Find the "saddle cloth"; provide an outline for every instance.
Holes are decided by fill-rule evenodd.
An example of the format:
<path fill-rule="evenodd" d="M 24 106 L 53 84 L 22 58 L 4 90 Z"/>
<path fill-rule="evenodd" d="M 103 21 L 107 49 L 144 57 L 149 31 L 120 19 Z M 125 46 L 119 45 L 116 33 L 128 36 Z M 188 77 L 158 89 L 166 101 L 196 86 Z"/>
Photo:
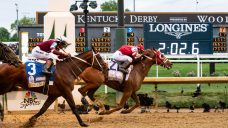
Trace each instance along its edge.
<path fill-rule="evenodd" d="M 122 83 L 124 78 L 124 74 L 120 71 L 118 70 L 119 68 L 119 66 L 117 62 L 113 60 L 109 60 L 108 63 L 108 69 L 109 67 L 108 76 L 108 80 L 115 81 L 119 81 L 117 82 Z M 128 73 L 125 78 L 125 81 L 128 80 L 129 76 L 130 73 L 133 68 L 133 65 L 130 65 L 128 69 L 127 68 L 128 72 Z"/>
<path fill-rule="evenodd" d="M 38 87 L 44 86 L 46 81 L 46 75 L 42 73 L 42 69 L 44 64 L 36 61 L 28 61 L 25 63 L 26 67 L 26 77 L 28 81 L 28 86 L 29 88 Z M 54 78 L 53 73 L 55 70 L 55 66 L 52 66 L 51 72 L 52 72 L 51 76 L 49 80 L 49 85 L 53 85 Z"/>

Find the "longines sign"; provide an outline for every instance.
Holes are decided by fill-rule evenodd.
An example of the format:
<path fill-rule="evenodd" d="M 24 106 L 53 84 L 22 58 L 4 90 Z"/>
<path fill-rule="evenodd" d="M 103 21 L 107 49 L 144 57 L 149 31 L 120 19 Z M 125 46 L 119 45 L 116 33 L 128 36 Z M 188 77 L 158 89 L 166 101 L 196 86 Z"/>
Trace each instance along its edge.
<path fill-rule="evenodd" d="M 149 27 L 149 32 L 153 33 L 162 32 L 167 35 L 173 36 L 177 39 L 179 39 L 183 36 L 189 35 L 193 33 L 198 33 L 196 34 L 203 32 L 207 32 L 208 28 L 206 27 L 210 25 L 208 24 L 197 24 L 193 23 L 195 24 L 179 23 L 180 24 L 176 23 L 174 24 L 168 23 L 164 23 L 152 24 L 152 23 L 147 25 L 149 26 L 145 29 L 148 29 Z M 210 30 L 212 30 L 211 28 Z M 164 37 L 163 38 L 164 40 Z"/>
<path fill-rule="evenodd" d="M 217 13 L 196 13 L 192 12 L 186 13 L 176 13 L 160 12 L 156 13 L 148 12 L 126 12 L 125 15 L 125 24 L 140 24 L 147 23 L 166 22 L 186 22 L 211 23 L 214 25 L 228 25 L 228 13 L 221 13 L 223 12 Z M 116 24 L 118 20 L 117 13 L 115 12 L 90 12 L 87 17 L 88 23 L 93 24 Z M 84 18 L 85 18 L 83 13 L 73 13 L 75 17 L 75 20 L 76 24 L 84 24 Z M 43 19 L 44 15 L 48 12 L 37 12 L 37 23 L 39 24 L 43 24 Z"/>
<path fill-rule="evenodd" d="M 145 23 L 144 26 L 144 40 L 145 48 L 155 47 L 165 54 L 212 54 L 213 52 L 213 48 L 212 44 L 213 38 L 212 24 L 210 23 Z"/>

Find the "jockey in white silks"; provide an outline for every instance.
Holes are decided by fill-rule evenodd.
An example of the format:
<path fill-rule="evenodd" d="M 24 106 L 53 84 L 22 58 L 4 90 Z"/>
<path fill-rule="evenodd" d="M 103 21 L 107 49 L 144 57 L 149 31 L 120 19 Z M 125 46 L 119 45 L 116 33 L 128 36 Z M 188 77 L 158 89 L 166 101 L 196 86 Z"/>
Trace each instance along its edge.
<path fill-rule="evenodd" d="M 52 53 L 58 56 L 59 59 L 62 59 L 70 56 L 70 54 L 68 53 L 64 53 L 59 51 L 59 50 L 67 47 L 71 43 L 68 43 L 66 37 L 62 36 L 59 37 L 55 39 L 51 39 L 43 42 L 38 43 L 36 47 L 32 50 L 32 56 L 33 56 L 38 59 L 45 60 L 46 62 L 43 68 L 42 72 L 46 74 L 51 74 L 50 70 L 52 65 L 53 65 L 53 56 L 51 55 Z"/>

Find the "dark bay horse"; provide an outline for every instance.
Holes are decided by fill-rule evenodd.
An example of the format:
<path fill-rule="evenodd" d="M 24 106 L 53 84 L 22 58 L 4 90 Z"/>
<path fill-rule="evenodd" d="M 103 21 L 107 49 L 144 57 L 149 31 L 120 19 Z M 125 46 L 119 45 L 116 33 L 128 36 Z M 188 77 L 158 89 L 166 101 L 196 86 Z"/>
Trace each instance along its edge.
<path fill-rule="evenodd" d="M 100 70 L 105 70 L 103 69 L 106 65 L 102 58 L 99 54 L 95 53 L 94 50 L 91 50 L 80 54 L 74 57 L 69 57 L 62 61 L 58 61 L 56 65 L 56 69 L 54 73 L 54 82 L 53 86 L 49 86 L 48 97 L 44 104 L 38 113 L 31 117 L 25 125 L 29 127 L 34 125 L 38 117 L 42 115 L 48 108 L 58 97 L 63 96 L 68 103 L 72 111 L 75 115 L 78 121 L 81 126 L 89 126 L 83 122 L 79 114 L 77 109 L 72 95 L 72 91 L 74 88 L 74 82 L 77 77 L 88 67 L 93 67 Z M 0 65 L 0 94 L 6 93 L 10 91 L 17 86 L 19 86 L 25 89 L 40 93 L 43 93 L 43 87 L 29 88 L 28 83 L 26 76 L 26 71 L 25 66 L 12 51 L 12 50 L 5 45 L 0 42 L 0 58 L 4 63 Z"/>
<path fill-rule="evenodd" d="M 85 86 L 81 87 L 79 90 L 80 93 L 85 96 L 87 94 L 89 98 L 93 101 L 95 101 L 94 95 L 95 91 L 99 88 L 101 84 L 105 84 L 110 87 L 118 91 L 123 92 L 123 95 L 121 100 L 117 107 L 111 110 L 107 111 L 103 111 L 98 114 L 109 114 L 116 111 L 120 110 L 124 105 L 130 96 L 133 100 L 134 100 L 136 104 L 129 109 L 128 110 L 124 110 L 120 113 L 129 113 L 131 112 L 140 105 L 139 100 L 136 94 L 137 91 L 139 90 L 144 79 L 148 73 L 152 65 L 155 64 L 162 66 L 168 69 L 172 68 L 172 63 L 162 54 L 158 50 L 154 49 L 148 49 L 146 50 L 145 50 L 142 56 L 138 60 L 133 62 L 133 68 L 131 72 L 130 73 L 128 80 L 121 84 L 120 83 L 116 81 L 112 81 L 107 79 L 107 75 L 105 78 L 105 75 L 101 73 L 97 70 L 93 68 L 88 68 L 79 76 L 86 82 Z"/>

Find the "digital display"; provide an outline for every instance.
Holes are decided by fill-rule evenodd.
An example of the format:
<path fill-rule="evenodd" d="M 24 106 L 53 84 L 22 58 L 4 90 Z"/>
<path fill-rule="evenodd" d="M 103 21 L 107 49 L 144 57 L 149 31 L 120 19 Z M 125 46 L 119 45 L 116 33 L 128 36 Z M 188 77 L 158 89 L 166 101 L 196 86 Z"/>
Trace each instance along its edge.
<path fill-rule="evenodd" d="M 28 43 L 29 41 L 28 46 L 28 53 L 31 53 L 32 49 L 37 46 L 38 43 L 43 41 L 44 38 L 29 38 L 29 39 Z"/>
<path fill-rule="evenodd" d="M 154 47 L 155 42 L 157 48 L 167 47 L 162 51 L 166 54 L 200 54 L 223 53 L 228 53 L 227 38 L 227 33 L 226 29 L 228 26 L 228 12 L 201 12 L 197 13 L 193 12 L 186 13 L 182 12 L 161 12 L 163 13 L 155 12 L 124 12 L 124 18 L 125 27 L 127 30 L 127 37 L 126 41 L 128 45 L 135 45 L 139 43 L 144 43 L 147 49 L 148 48 Z M 115 29 L 117 28 L 118 20 L 117 12 L 90 12 L 87 17 L 88 25 L 88 41 L 89 50 L 91 45 L 96 46 L 102 52 L 115 52 L 114 45 L 115 47 Z M 145 35 L 145 44 L 144 41 L 144 24 L 148 23 L 168 23 L 173 24 L 177 23 L 188 24 L 194 23 L 197 30 L 197 24 L 211 23 L 213 27 L 213 30 L 211 30 L 213 37 L 209 42 L 200 38 L 209 37 L 206 35 L 199 34 L 199 38 L 195 39 L 197 36 L 196 32 L 192 33 L 196 36 L 190 36 L 190 33 L 176 32 L 177 33 L 167 32 L 163 37 L 169 37 L 159 40 L 155 39 L 153 40 L 147 39 L 147 35 Z M 85 25 L 85 20 L 83 12 L 71 12 L 75 16 L 76 36 L 75 40 L 76 46 L 75 50 L 78 52 L 83 52 L 85 44 L 84 45 L 85 38 L 84 40 L 85 35 L 83 26 Z M 36 18 L 37 24 L 41 25 L 44 24 L 44 17 L 47 12 L 37 12 Z M 109 37 L 111 40 L 104 41 L 104 37 Z M 176 37 L 170 36 L 174 33 Z M 35 34 L 34 38 L 39 37 Z M 172 39 L 175 38 L 180 38 L 181 39 Z M 149 35 L 148 38 L 152 38 Z M 184 40 L 185 37 L 189 37 Z M 34 27 L 31 29 L 35 29 Z M 169 34 L 169 36 L 166 35 Z"/>
<path fill-rule="evenodd" d="M 135 27 L 128 27 L 126 28 L 127 30 L 127 44 L 129 45 L 133 45 L 131 46 L 136 45 L 140 43 L 143 44 L 144 40 L 143 38 L 143 34 L 142 33 L 144 32 Z"/>
<path fill-rule="evenodd" d="M 200 53 L 200 50 L 205 51 L 206 51 L 208 50 L 204 48 L 198 43 L 205 43 L 205 44 L 208 42 L 201 42 L 203 41 L 199 42 L 173 42 L 166 41 L 166 42 L 162 43 L 164 42 L 158 42 L 158 47 L 159 45 L 158 49 L 163 53 L 174 55 L 178 54 L 182 55 L 187 54 L 196 54 L 196 55 Z M 201 47 L 203 48 L 200 48 Z M 167 52 L 164 52 L 165 51 Z"/>
<path fill-rule="evenodd" d="M 116 35 L 112 34 L 111 33 L 111 28 L 109 27 L 101 27 L 97 28 L 89 28 L 88 31 L 88 42 L 89 49 L 92 45 L 96 51 L 101 52 L 109 52 L 113 51 L 114 41 L 112 39 Z M 84 30 L 86 30 L 82 27 L 77 27 L 76 30 L 76 43 L 75 50 L 77 52 L 84 52 L 85 48 L 85 34 Z M 78 33 L 77 35 L 77 31 L 79 29 Z"/>
<path fill-rule="evenodd" d="M 162 53 L 167 54 L 177 55 L 178 54 L 184 55 L 185 54 L 212 54 L 213 52 L 212 39 L 213 35 L 212 30 L 212 24 L 208 23 L 148 23 L 144 24 L 144 30 L 145 48 L 149 48 L 154 47 L 160 50 Z"/>
<path fill-rule="evenodd" d="M 135 45 L 139 43 L 144 44 L 145 48 L 150 48 L 154 47 L 159 49 L 166 54 L 202 54 L 209 53 L 210 48 L 212 53 L 227 53 L 227 33 L 226 28 L 216 27 L 213 28 L 213 39 L 210 36 L 197 33 L 196 32 L 194 36 L 190 34 L 184 36 L 180 36 L 181 38 L 177 40 L 177 36 L 173 36 L 160 32 L 161 35 L 153 33 L 152 35 L 145 35 L 146 37 L 148 39 L 144 39 L 144 28 L 139 26 L 137 27 L 130 26 L 130 27 L 126 26 L 127 32 L 127 45 Z M 115 47 L 115 35 L 116 27 L 88 27 L 88 39 L 89 43 L 88 44 L 90 50 L 90 46 L 94 46 L 96 50 L 102 53 L 111 53 L 115 52 L 114 45 Z M 31 53 L 32 49 L 38 44 L 36 43 L 42 42 L 44 37 L 43 30 L 43 26 L 34 26 L 30 27 L 20 27 L 19 30 L 21 32 L 28 32 L 28 53 Z M 84 52 L 85 48 L 85 37 L 84 28 L 76 25 L 75 38 L 75 51 L 79 53 Z M 209 36 L 211 38 L 211 42 L 207 39 Z M 153 39 L 148 41 L 151 37 Z M 198 37 L 195 35 L 199 35 Z"/>
<path fill-rule="evenodd" d="M 227 52 L 227 36 L 226 29 L 225 27 L 221 27 L 220 26 L 218 35 L 215 35 L 213 38 L 213 49 L 214 53 L 222 53 Z"/>

